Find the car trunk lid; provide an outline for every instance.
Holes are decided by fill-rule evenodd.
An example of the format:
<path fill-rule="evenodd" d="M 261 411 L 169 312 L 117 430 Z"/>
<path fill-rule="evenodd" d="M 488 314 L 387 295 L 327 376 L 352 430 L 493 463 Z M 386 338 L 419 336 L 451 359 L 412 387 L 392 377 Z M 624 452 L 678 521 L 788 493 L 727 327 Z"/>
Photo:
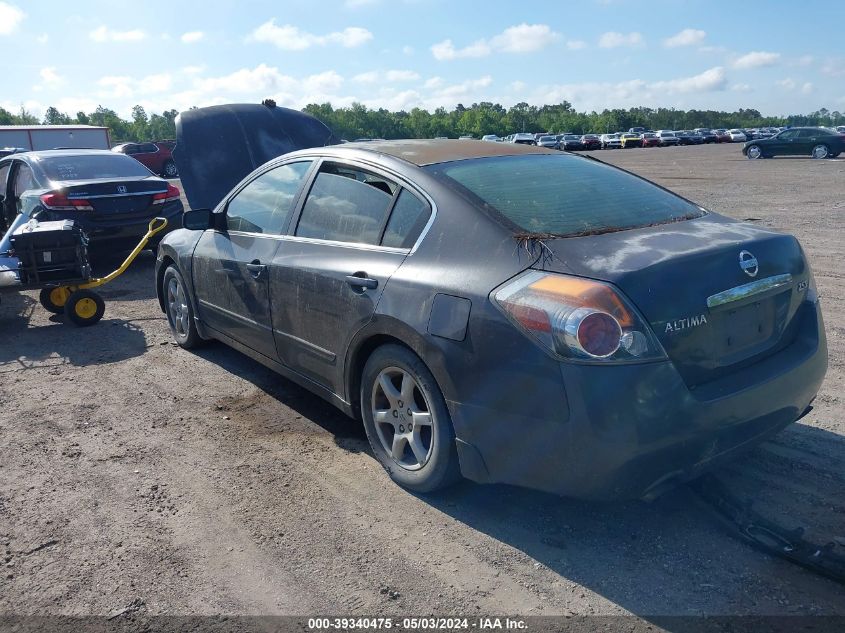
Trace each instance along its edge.
<path fill-rule="evenodd" d="M 667 354 L 690 388 L 708 382 L 754 362 L 788 344 L 794 336 L 794 328 L 790 328 L 809 281 L 809 271 L 799 244 L 793 237 L 712 214 L 698 219 L 605 234 L 549 240 L 545 242 L 553 255 L 545 259 L 542 268 L 612 282 L 630 298 L 651 325 Z"/>
<path fill-rule="evenodd" d="M 55 190 L 64 195 L 72 202 L 88 201 L 92 209 L 92 218 L 98 220 L 125 220 L 135 217 L 145 217 L 153 214 L 152 203 L 154 194 L 166 193 L 168 188 L 167 182 L 157 178 L 150 177 L 145 179 L 129 178 L 118 178 L 94 181 L 67 181 L 54 183 Z"/>
<path fill-rule="evenodd" d="M 305 113 L 272 105 L 246 104 L 232 104 L 195 109 L 183 112 L 176 119 L 177 142 L 173 155 L 188 202 L 193 209 L 207 208 L 212 209 L 245 177 L 259 166 L 274 158 L 292 151 L 335 144 L 339 141 L 325 124 Z"/>

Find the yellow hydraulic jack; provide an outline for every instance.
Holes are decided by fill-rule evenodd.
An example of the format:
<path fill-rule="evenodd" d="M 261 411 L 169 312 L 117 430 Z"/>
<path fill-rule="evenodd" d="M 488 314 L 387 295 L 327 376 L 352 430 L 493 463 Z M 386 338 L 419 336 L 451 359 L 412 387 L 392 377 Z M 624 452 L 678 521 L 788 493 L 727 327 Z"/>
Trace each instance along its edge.
<path fill-rule="evenodd" d="M 40 292 L 39 300 L 43 307 L 49 311 L 58 314 L 64 313 L 71 322 L 79 326 L 89 326 L 95 324 L 102 318 L 105 308 L 105 303 L 102 297 L 91 289 L 107 284 L 125 272 L 139 254 L 147 245 L 150 239 L 167 227 L 168 222 L 166 218 L 157 217 L 150 221 L 148 230 L 141 240 L 118 268 L 109 274 L 101 278 L 96 278 L 74 285 L 59 286 L 43 288 Z"/>

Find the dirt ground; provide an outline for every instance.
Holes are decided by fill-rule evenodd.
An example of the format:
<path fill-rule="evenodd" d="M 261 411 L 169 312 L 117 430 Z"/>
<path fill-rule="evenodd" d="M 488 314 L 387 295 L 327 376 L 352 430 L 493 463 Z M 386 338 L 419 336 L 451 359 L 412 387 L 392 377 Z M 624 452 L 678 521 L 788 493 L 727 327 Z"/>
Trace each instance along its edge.
<path fill-rule="evenodd" d="M 175 347 L 154 296 L 152 256 L 145 253 L 129 273 L 104 289 L 107 315 L 96 328 L 76 329 L 42 310 L 34 293 L 3 296 L 0 311 L 0 614 L 113 614 L 128 606 L 146 614 L 635 614 L 639 616 L 720 614 L 845 615 L 845 588 L 758 552 L 731 538 L 689 488 L 681 488 L 652 503 L 599 504 L 579 502 L 510 487 L 463 484 L 439 496 L 421 498 L 392 485 L 370 453 L 363 430 L 327 404 L 238 353 L 216 343 L 194 353 Z M 822 299 L 830 352 L 830 368 L 813 413 L 720 474 L 734 488 L 757 499 L 760 511 L 790 526 L 804 525 L 820 543 L 845 537 L 845 160 L 779 159 L 747 162 L 734 145 L 597 152 L 593 155 L 653 179 L 712 210 L 796 233 L 810 256 Z"/>

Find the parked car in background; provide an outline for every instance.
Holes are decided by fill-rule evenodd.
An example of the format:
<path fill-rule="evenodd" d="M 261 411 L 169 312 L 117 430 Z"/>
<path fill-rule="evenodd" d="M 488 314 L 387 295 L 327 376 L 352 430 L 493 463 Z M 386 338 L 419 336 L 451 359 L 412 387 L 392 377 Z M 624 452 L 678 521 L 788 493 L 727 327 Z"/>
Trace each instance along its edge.
<path fill-rule="evenodd" d="M 704 137 L 689 130 L 682 130 L 680 131 L 676 131 L 675 134 L 679 141 L 679 145 L 698 145 L 704 143 Z"/>
<path fill-rule="evenodd" d="M 716 129 L 712 131 L 716 135 L 718 143 L 731 142 L 731 139 L 730 135 L 726 129 Z"/>
<path fill-rule="evenodd" d="M 510 142 L 517 144 L 536 145 L 536 141 L 533 134 L 527 133 L 515 133 L 512 137 Z"/>
<path fill-rule="evenodd" d="M 481 140 L 483 141 L 494 142 L 501 142 L 502 140 L 500 137 L 494 134 L 489 134 L 491 135 L 486 135 L 482 136 Z"/>
<path fill-rule="evenodd" d="M 601 141 L 599 135 L 595 134 L 586 134 L 581 136 L 581 141 L 582 145 L 585 150 L 594 150 L 601 149 Z"/>
<path fill-rule="evenodd" d="M 29 197 L 31 215 L 45 221 L 70 219 L 75 221 L 87 235 L 91 249 L 118 253 L 133 248 L 148 229 L 148 223 L 155 217 L 165 217 L 168 221 L 167 231 L 182 227 L 183 207 L 178 189 L 163 179 L 152 174 L 148 168 L 128 156 L 106 150 L 44 150 L 10 155 L 0 160 L 0 185 L 3 213 L 8 225 L 23 206 L 23 198 Z M 160 236 L 150 246 L 155 247 Z"/>
<path fill-rule="evenodd" d="M 798 127 L 785 130 L 770 138 L 753 139 L 744 145 L 742 151 L 750 159 L 766 158 L 781 155 L 808 155 L 817 159 L 834 158 L 845 150 L 845 133 L 839 133 L 829 128 L 813 127 Z"/>
<path fill-rule="evenodd" d="M 838 126 L 835 128 L 838 133 L 845 134 L 845 126 Z"/>
<path fill-rule="evenodd" d="M 635 134 L 639 136 L 640 135 L 647 131 L 644 127 L 633 127 L 628 130 L 628 133 Z"/>
<path fill-rule="evenodd" d="M 660 139 L 655 132 L 646 132 L 640 135 L 641 141 L 641 146 L 645 148 L 646 147 L 660 147 Z"/>
<path fill-rule="evenodd" d="M 178 177 L 178 170 L 172 155 L 172 146 L 167 142 L 145 142 L 143 143 L 124 143 L 113 147 L 112 151 L 130 156 L 147 167 L 151 172 L 170 178 Z"/>
<path fill-rule="evenodd" d="M 536 142 L 537 146 L 553 149 L 560 150 L 561 148 L 561 143 L 556 135 L 546 135 L 539 137 Z"/>
<path fill-rule="evenodd" d="M 362 422 L 375 459 L 395 483 L 421 494 L 441 489 L 461 479 L 522 486 L 580 498 L 651 498 L 739 455 L 800 418 L 816 396 L 827 368 L 827 350 L 818 297 L 807 260 L 794 237 L 713 213 L 635 175 L 583 156 L 537 148 L 484 143 L 414 140 L 354 145 L 313 146 L 279 156 L 257 141 L 273 134 L 266 116 L 258 129 L 244 129 L 242 111 L 182 112 L 178 159 L 191 206 L 185 229 L 171 234 L 160 245 L 154 287 L 176 343 L 188 349 L 215 338 L 282 374 Z M 202 140 L 206 126 L 245 140 L 249 150 L 211 158 Z M 237 187 L 213 196 L 192 184 L 208 178 L 241 181 Z M 199 141 L 183 143 L 197 122 Z M 538 258 L 515 246 L 525 241 Z"/>
<path fill-rule="evenodd" d="M 747 139 L 745 132 L 741 129 L 732 129 L 728 131 L 731 142 L 745 142 Z"/>
<path fill-rule="evenodd" d="M 659 145 L 662 147 L 679 145 L 680 141 L 673 130 L 658 130 L 656 134 L 659 140 Z"/>
<path fill-rule="evenodd" d="M 705 144 L 716 143 L 718 142 L 718 137 L 712 130 L 705 128 L 698 128 L 693 131 L 702 137 Z"/>
<path fill-rule="evenodd" d="M 621 148 L 621 142 L 619 133 L 610 133 L 608 134 L 602 134 L 600 138 L 601 145 L 601 149 L 614 149 Z"/>
<path fill-rule="evenodd" d="M 582 141 L 582 136 L 574 134 L 564 134 L 560 136 L 560 149 L 567 151 L 575 151 L 584 150 L 585 147 Z"/>
<path fill-rule="evenodd" d="M 620 136 L 620 144 L 621 148 L 642 147 L 642 143 L 641 134 L 635 133 L 622 133 Z"/>

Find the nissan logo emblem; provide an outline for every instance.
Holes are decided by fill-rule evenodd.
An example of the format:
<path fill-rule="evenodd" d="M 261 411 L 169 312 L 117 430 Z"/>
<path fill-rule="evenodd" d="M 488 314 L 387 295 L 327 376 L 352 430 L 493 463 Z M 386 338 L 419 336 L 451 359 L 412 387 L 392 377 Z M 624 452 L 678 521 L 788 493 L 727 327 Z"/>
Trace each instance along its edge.
<path fill-rule="evenodd" d="M 117 192 L 122 194 L 127 193 L 127 187 L 124 185 L 118 185 L 117 188 Z"/>
<path fill-rule="evenodd" d="M 739 265 L 744 272 L 751 277 L 755 277 L 758 273 L 759 269 L 758 262 L 754 255 L 747 251 L 744 250 L 739 253 Z"/>

